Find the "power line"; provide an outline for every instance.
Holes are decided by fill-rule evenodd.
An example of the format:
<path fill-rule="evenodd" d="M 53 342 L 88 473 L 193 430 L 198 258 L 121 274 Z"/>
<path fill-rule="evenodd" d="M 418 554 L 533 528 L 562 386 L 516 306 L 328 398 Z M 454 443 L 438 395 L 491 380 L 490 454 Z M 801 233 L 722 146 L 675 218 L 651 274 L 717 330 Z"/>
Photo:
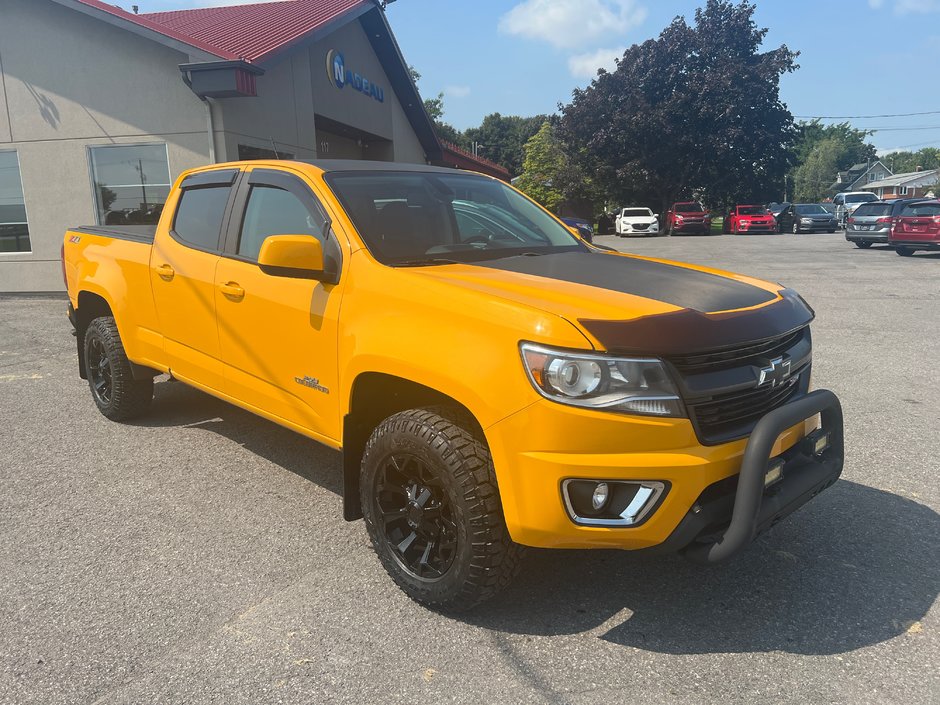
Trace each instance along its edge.
<path fill-rule="evenodd" d="M 840 116 L 824 115 L 811 116 L 807 115 L 795 115 L 794 118 L 805 119 L 871 119 L 884 118 L 905 117 L 929 115 L 933 115 L 940 114 L 940 110 L 934 111 L 919 112 L 896 114 L 866 115 L 844 115 Z"/>

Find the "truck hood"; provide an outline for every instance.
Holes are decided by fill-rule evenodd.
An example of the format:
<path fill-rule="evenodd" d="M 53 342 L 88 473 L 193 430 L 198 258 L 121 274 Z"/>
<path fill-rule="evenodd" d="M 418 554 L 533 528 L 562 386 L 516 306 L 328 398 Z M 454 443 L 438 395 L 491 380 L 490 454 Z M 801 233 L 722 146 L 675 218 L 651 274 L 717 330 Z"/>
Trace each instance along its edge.
<path fill-rule="evenodd" d="M 803 326 L 813 318 L 813 311 L 793 292 L 767 282 L 687 264 L 594 250 L 532 256 L 523 255 L 475 263 L 447 265 L 412 270 L 417 276 L 428 277 L 559 315 L 580 328 L 596 346 L 610 351 L 652 354 L 671 354 L 716 349 L 774 337 Z"/>

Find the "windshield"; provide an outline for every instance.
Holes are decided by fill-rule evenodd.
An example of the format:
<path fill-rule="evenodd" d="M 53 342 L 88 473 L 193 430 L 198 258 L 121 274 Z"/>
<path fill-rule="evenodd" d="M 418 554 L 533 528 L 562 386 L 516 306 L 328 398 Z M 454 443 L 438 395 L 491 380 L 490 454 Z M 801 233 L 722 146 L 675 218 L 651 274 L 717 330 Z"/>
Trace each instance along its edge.
<path fill-rule="evenodd" d="M 829 215 L 829 212 L 820 205 L 810 204 L 806 205 L 797 205 L 793 208 L 796 212 L 802 215 Z"/>
<path fill-rule="evenodd" d="M 862 194 L 847 194 L 844 199 L 846 203 L 863 203 L 871 201 L 878 200 L 878 198 L 875 194 L 867 193 Z"/>
<path fill-rule="evenodd" d="M 888 203 L 872 203 L 862 205 L 857 208 L 854 214 L 855 217 L 874 216 L 883 216 L 890 215 L 892 205 Z"/>
<path fill-rule="evenodd" d="M 652 217 L 652 213 L 649 209 L 641 208 L 634 209 L 624 209 L 622 212 L 622 217 Z"/>
<path fill-rule="evenodd" d="M 759 215 L 763 215 L 767 214 L 767 210 L 760 206 L 740 206 L 736 209 L 739 215 L 750 215 L 754 216 Z"/>
<path fill-rule="evenodd" d="M 676 203 L 674 210 L 677 212 L 683 213 L 688 212 L 703 212 L 703 208 L 699 203 L 695 202 L 690 202 L 686 203 Z"/>
<path fill-rule="evenodd" d="M 477 261 L 521 254 L 539 254 L 587 250 L 585 246 L 564 226 L 530 200 L 497 180 L 471 174 L 430 172 L 363 172 L 327 173 L 325 179 L 340 200 L 371 253 L 383 264 L 410 266 Z"/>

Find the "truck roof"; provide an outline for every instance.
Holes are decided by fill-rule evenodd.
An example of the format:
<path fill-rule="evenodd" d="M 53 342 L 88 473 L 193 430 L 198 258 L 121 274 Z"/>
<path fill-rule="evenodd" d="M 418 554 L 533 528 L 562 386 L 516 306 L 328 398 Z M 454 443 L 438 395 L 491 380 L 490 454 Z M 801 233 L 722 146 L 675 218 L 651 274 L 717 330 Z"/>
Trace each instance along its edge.
<path fill-rule="evenodd" d="M 447 167 L 441 167 L 422 164 L 405 163 L 382 161 L 375 161 L 348 159 L 318 159 L 314 160 L 289 160 L 314 166 L 325 172 L 379 171 L 390 171 L 431 172 L 453 174 L 458 170 Z"/>

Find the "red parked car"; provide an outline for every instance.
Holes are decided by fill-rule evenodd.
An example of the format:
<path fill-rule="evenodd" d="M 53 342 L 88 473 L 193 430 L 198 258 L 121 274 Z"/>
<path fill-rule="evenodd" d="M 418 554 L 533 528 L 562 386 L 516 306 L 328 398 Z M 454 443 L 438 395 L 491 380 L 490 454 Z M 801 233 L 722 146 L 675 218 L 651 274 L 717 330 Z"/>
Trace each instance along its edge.
<path fill-rule="evenodd" d="M 664 221 L 664 227 L 668 236 L 677 233 L 688 233 L 711 234 L 711 216 L 699 202 L 677 202 L 667 211 Z"/>
<path fill-rule="evenodd" d="M 940 250 L 940 199 L 912 203 L 905 206 L 898 217 L 893 221 L 889 238 L 889 243 L 900 256 L 910 256 L 919 250 Z"/>
<path fill-rule="evenodd" d="M 744 234 L 754 232 L 772 233 L 777 231 L 776 219 L 768 209 L 759 205 L 739 205 L 733 208 L 724 222 L 723 231 L 727 233 L 738 234 Z"/>

